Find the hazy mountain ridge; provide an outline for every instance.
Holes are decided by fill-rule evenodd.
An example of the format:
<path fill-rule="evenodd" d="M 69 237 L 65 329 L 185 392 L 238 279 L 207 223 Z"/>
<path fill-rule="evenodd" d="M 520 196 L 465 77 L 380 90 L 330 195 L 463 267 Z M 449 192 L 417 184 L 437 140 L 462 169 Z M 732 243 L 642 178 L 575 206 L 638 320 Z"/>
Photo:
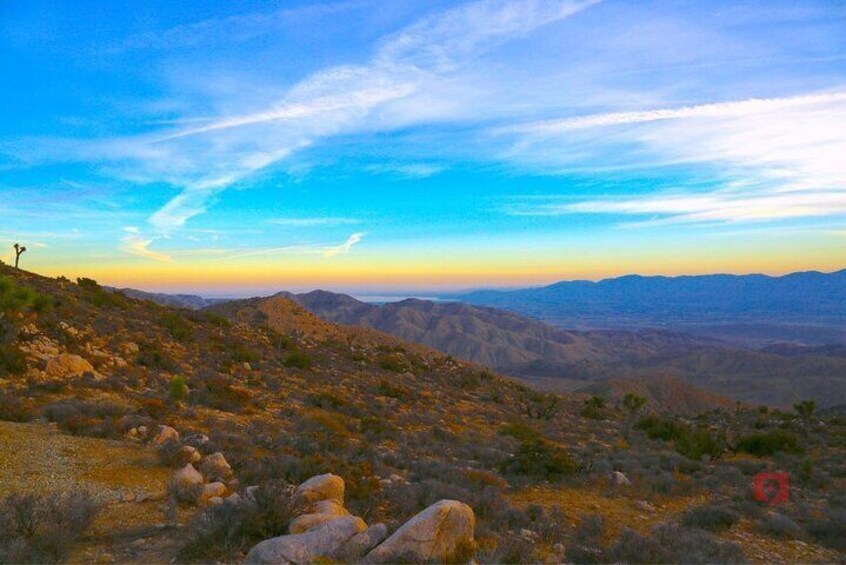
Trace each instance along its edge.
<path fill-rule="evenodd" d="M 322 291 L 305 294 L 279 293 L 298 302 L 322 318 L 337 323 L 370 327 L 415 343 L 419 343 L 502 372 L 537 382 L 540 378 L 545 387 L 561 390 L 579 388 L 579 383 L 611 378 L 644 379 L 660 375 L 678 378 L 714 393 L 750 402 L 789 405 L 802 398 L 812 397 L 825 406 L 846 402 L 846 359 L 836 347 L 774 346 L 768 350 L 744 349 L 713 339 L 659 330 L 623 331 L 619 330 L 569 331 L 498 309 L 453 302 L 436 302 L 413 299 L 380 305 L 362 303 L 349 296 Z"/>
<path fill-rule="evenodd" d="M 469 303 L 497 307 L 538 318 L 561 327 L 623 328 L 662 327 L 739 340 L 788 341 L 821 345 L 831 342 L 846 343 L 846 269 L 832 273 L 800 272 L 777 277 L 762 275 L 710 275 L 673 277 L 632 275 L 599 281 L 564 281 L 543 287 L 514 290 L 481 290 L 450 296 Z"/>

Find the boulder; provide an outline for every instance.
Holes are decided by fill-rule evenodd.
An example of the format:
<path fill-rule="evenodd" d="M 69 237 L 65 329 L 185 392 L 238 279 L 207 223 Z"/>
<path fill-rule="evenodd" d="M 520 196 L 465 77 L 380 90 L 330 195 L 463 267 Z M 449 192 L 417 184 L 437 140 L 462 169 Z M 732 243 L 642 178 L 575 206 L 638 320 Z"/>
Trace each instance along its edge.
<path fill-rule="evenodd" d="M 344 543 L 335 554 L 334 557 L 344 562 L 359 562 L 366 554 L 387 538 L 388 529 L 385 523 L 380 523 L 370 526 L 366 530 L 355 535 Z"/>
<path fill-rule="evenodd" d="M 200 473 L 189 463 L 174 473 L 171 479 L 172 488 L 178 492 L 190 492 L 193 488 L 202 486 L 204 481 L 202 473 Z"/>
<path fill-rule="evenodd" d="M 202 458 L 201 453 L 195 448 L 191 446 L 185 446 L 181 447 L 177 456 L 177 459 L 180 464 L 185 464 L 189 463 L 194 464 L 198 463 Z"/>
<path fill-rule="evenodd" d="M 305 532 L 321 524 L 337 518 L 351 515 L 348 511 L 334 500 L 324 500 L 316 503 L 313 507 L 313 513 L 301 515 L 290 522 L 289 529 L 289 533 L 296 534 Z"/>
<path fill-rule="evenodd" d="M 619 471 L 615 471 L 611 473 L 610 479 L 613 485 L 618 486 L 627 486 L 631 485 L 631 482 L 625 474 Z"/>
<path fill-rule="evenodd" d="M 152 442 L 153 445 L 158 446 L 162 445 L 170 441 L 179 442 L 179 432 L 170 426 L 163 425 L 158 427 L 158 431 Z"/>
<path fill-rule="evenodd" d="M 200 470 L 209 480 L 216 480 L 225 481 L 232 477 L 233 473 L 231 468 L 222 453 L 217 452 L 205 457 L 200 464 Z"/>
<path fill-rule="evenodd" d="M 226 486 L 220 482 L 211 482 L 203 486 L 200 496 L 200 501 L 203 502 L 209 501 L 213 498 L 221 498 L 221 503 L 223 495 L 226 493 Z"/>
<path fill-rule="evenodd" d="M 304 503 L 310 504 L 324 500 L 333 500 L 343 506 L 345 485 L 344 480 L 340 477 L 330 473 L 313 477 L 300 484 L 295 491 L 295 496 Z"/>
<path fill-rule="evenodd" d="M 475 526 L 475 517 L 472 509 L 466 504 L 451 500 L 441 500 L 410 519 L 385 541 L 367 554 L 366 561 L 376 563 L 403 562 L 445 562 L 452 559 L 460 543 L 473 541 Z"/>
<path fill-rule="evenodd" d="M 63 353 L 53 357 L 48 360 L 45 371 L 47 375 L 54 378 L 73 377 L 78 377 L 88 373 L 94 373 L 94 367 L 85 359 L 78 355 Z"/>
<path fill-rule="evenodd" d="M 245 564 L 302 564 L 311 563 L 322 557 L 330 557 L 348 540 L 358 533 L 366 530 L 367 526 L 361 518 L 350 516 L 346 516 L 326 522 L 305 533 L 276 537 L 261 542 L 251 549 L 244 560 Z"/>

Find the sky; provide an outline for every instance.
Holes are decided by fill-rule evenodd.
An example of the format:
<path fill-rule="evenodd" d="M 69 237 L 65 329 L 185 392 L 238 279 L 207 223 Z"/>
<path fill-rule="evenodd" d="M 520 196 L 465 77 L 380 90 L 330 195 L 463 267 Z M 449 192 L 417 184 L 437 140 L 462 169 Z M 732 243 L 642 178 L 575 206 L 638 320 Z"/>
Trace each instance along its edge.
<path fill-rule="evenodd" d="M 484 0 L 465 2 L 394 0 L 285 1 L 0 1 L 0 260 L 13 262 L 12 243 L 27 245 L 20 266 L 48 276 L 92 277 L 105 284 L 221 297 L 320 288 L 351 292 L 422 293 L 469 288 L 531 286 L 566 279 L 598 279 L 625 274 L 780 273 L 802 270 L 832 271 L 846 267 L 846 1 L 772 1 Z"/>

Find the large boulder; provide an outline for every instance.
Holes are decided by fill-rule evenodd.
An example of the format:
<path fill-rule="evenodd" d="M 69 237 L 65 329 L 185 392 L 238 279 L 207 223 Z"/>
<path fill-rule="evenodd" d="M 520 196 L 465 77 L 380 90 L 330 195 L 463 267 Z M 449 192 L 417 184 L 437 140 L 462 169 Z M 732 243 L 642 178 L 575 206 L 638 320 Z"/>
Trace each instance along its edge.
<path fill-rule="evenodd" d="M 460 543 L 473 542 L 475 526 L 475 517 L 472 509 L 466 504 L 451 500 L 441 500 L 413 517 L 385 541 L 367 554 L 366 561 L 376 563 L 401 562 L 445 562 L 453 558 Z"/>
<path fill-rule="evenodd" d="M 244 562 L 248 564 L 302 564 L 311 563 L 318 558 L 331 556 L 348 540 L 358 533 L 366 530 L 367 526 L 361 518 L 350 516 L 346 516 L 326 522 L 305 533 L 276 537 L 261 542 L 252 548 L 247 555 Z"/>
<path fill-rule="evenodd" d="M 217 497 L 221 498 L 221 501 L 227 490 L 226 486 L 220 482 L 213 482 L 203 485 L 201 494 L 200 495 L 200 502 L 206 502 Z"/>
<path fill-rule="evenodd" d="M 48 360 L 45 371 L 47 375 L 54 378 L 77 377 L 82 376 L 86 373 L 94 373 L 94 367 L 85 359 L 78 355 L 63 353 L 53 357 Z"/>
<path fill-rule="evenodd" d="M 370 526 L 366 530 L 355 535 L 344 543 L 334 555 L 334 557 L 342 562 L 359 562 L 366 554 L 387 538 L 388 529 L 385 523 L 380 523 Z"/>
<path fill-rule="evenodd" d="M 339 517 L 347 516 L 351 515 L 344 507 L 334 500 L 323 500 L 314 504 L 311 513 L 301 515 L 294 519 L 289 525 L 289 533 L 296 534 L 305 532 L 321 524 L 335 519 Z"/>
<path fill-rule="evenodd" d="M 160 425 L 156 434 L 151 443 L 156 446 L 160 446 L 168 442 L 179 442 L 179 432 L 170 426 Z"/>
<path fill-rule="evenodd" d="M 189 463 L 194 464 L 199 463 L 202 458 L 201 454 L 195 447 L 187 445 L 183 445 L 180 449 L 176 457 L 179 465 Z"/>
<path fill-rule="evenodd" d="M 205 457 L 200 464 L 200 471 L 210 480 L 216 480 L 225 481 L 229 479 L 233 476 L 232 470 L 222 453 L 217 452 Z"/>
<path fill-rule="evenodd" d="M 189 463 L 182 468 L 176 471 L 171 478 L 168 485 L 168 490 L 180 500 L 189 501 L 193 502 L 202 492 L 204 479 L 202 474 L 200 473 Z"/>
<path fill-rule="evenodd" d="M 295 496 L 301 501 L 306 504 L 311 504 L 325 500 L 333 500 L 343 506 L 344 500 L 345 483 L 343 479 L 339 476 L 329 473 L 313 477 L 300 484 L 295 491 Z"/>

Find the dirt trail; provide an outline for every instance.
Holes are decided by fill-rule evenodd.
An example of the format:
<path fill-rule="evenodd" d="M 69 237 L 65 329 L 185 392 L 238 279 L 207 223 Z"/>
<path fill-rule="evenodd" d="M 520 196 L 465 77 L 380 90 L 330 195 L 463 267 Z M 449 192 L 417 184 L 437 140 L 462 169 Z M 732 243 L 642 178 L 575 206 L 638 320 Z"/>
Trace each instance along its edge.
<path fill-rule="evenodd" d="M 150 448 L 125 442 L 73 436 L 61 433 L 52 424 L 0 422 L 0 497 L 17 492 L 57 493 L 81 490 L 91 493 L 103 506 L 94 524 L 72 556 L 71 562 L 168 563 L 178 549 L 179 529 L 164 528 L 163 501 L 166 483 L 171 471 L 159 464 L 156 453 Z M 181 516 L 182 523 L 191 517 Z"/>

